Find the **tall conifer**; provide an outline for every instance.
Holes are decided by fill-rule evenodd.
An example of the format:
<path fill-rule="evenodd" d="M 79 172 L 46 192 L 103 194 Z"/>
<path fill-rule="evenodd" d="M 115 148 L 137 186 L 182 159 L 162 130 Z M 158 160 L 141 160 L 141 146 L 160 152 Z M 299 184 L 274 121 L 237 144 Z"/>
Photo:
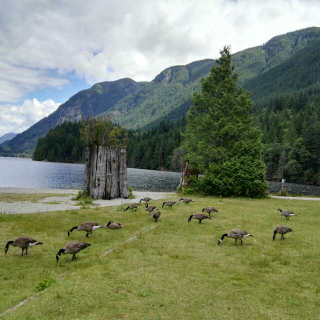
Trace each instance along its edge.
<path fill-rule="evenodd" d="M 209 77 L 202 79 L 201 86 L 201 93 L 195 93 L 192 106 L 187 116 L 188 123 L 184 138 L 184 145 L 187 150 L 187 162 L 205 176 L 191 182 L 191 190 L 209 194 L 228 196 L 247 196 L 252 197 L 265 196 L 267 188 L 265 177 L 265 166 L 261 158 L 263 150 L 260 130 L 254 127 L 253 119 L 250 114 L 252 103 L 248 92 L 237 86 L 237 74 L 233 72 L 234 68 L 231 64 L 230 47 L 226 47 L 220 52 L 221 56 L 217 61 L 217 65 L 212 68 Z"/>

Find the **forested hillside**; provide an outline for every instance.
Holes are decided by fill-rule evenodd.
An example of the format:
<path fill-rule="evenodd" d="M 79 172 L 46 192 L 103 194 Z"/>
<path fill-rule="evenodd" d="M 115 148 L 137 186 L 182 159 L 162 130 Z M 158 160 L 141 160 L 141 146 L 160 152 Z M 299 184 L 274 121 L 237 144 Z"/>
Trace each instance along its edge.
<path fill-rule="evenodd" d="M 106 112 L 102 115 L 110 116 L 118 123 L 128 128 L 146 127 L 150 127 L 150 123 L 155 124 L 162 120 L 177 120 L 184 116 L 189 109 L 191 105 L 193 93 L 200 90 L 200 79 L 208 75 L 211 68 L 216 61 L 208 59 L 199 61 L 183 66 L 178 66 L 167 68 L 156 77 L 152 82 L 147 84 L 142 90 L 121 100 Z M 320 39 L 320 28 L 309 28 L 277 36 L 261 46 L 247 49 L 232 55 L 232 60 L 235 67 L 235 71 L 239 74 L 239 84 L 245 87 L 248 80 L 254 82 L 255 78 L 273 68 L 283 63 L 305 48 L 306 49 Z"/>
<path fill-rule="evenodd" d="M 251 92 L 254 100 L 253 111 L 256 125 L 260 127 L 263 133 L 264 152 L 263 157 L 267 167 L 267 179 L 274 180 L 284 178 L 291 182 L 320 184 L 320 40 L 309 47 L 299 51 L 289 59 L 247 82 L 243 86 Z M 139 168 L 180 170 L 179 161 L 181 157 L 178 147 L 181 141 L 180 132 L 184 130 L 185 121 L 173 122 L 167 120 L 154 125 L 150 130 L 129 130 L 128 157 L 128 166 Z M 61 138 L 57 143 L 50 140 L 54 135 L 54 129 L 47 139 L 41 139 L 35 154 L 35 158 L 51 160 L 53 152 L 58 154 L 58 145 L 62 146 L 64 142 Z M 54 157 L 54 161 L 73 161 L 71 155 L 64 157 Z M 168 119 L 175 119 L 182 115 L 178 114 Z M 189 105 L 184 103 L 184 110 L 188 109 Z M 79 153 L 76 161 L 82 161 Z M 38 151 L 41 146 L 46 153 Z M 50 150 L 55 145 L 54 151 Z M 159 81 L 164 81 L 160 77 Z"/>
<path fill-rule="evenodd" d="M 79 163 L 84 162 L 84 154 L 85 146 L 84 142 L 80 138 L 80 122 L 66 122 L 55 128 L 50 130 L 46 136 L 38 140 L 38 143 L 33 155 L 33 159 L 38 161 L 45 160 L 52 162 L 62 162 Z"/>
<path fill-rule="evenodd" d="M 138 83 L 131 79 L 126 78 L 115 81 L 108 81 L 96 84 L 89 89 L 81 91 L 72 97 L 58 108 L 55 112 L 41 120 L 27 130 L 2 145 L 7 154 L 14 153 L 32 153 L 35 148 L 39 138 L 47 134 L 49 130 L 66 121 L 77 121 L 98 115 L 112 107 L 116 102 L 131 94 L 138 91 L 144 86 L 143 82 Z"/>
<path fill-rule="evenodd" d="M 264 156 L 264 160 L 267 166 L 267 176 L 269 180 L 284 178 L 291 182 L 314 183 L 320 184 L 320 82 L 307 89 L 302 89 L 294 92 L 278 95 L 255 106 L 255 112 L 256 122 L 263 131 L 263 142 L 265 147 Z"/>
<path fill-rule="evenodd" d="M 79 92 L 59 107 L 57 111 L 40 121 L 24 132 L 20 134 L 10 141 L 3 144 L 5 154 L 30 153 L 34 150 L 38 138 L 44 136 L 49 130 L 66 121 L 76 121 L 103 114 L 107 116 L 112 116 L 115 122 L 127 128 L 150 128 L 164 120 L 169 121 L 181 119 L 190 108 L 193 92 L 200 90 L 200 80 L 209 74 L 211 67 L 216 62 L 212 59 L 199 60 L 186 65 L 170 67 L 163 71 L 150 82 L 136 82 L 130 79 L 123 79 L 96 84 L 92 88 Z M 308 28 L 275 37 L 263 45 L 236 53 L 232 56 L 232 60 L 239 75 L 240 85 L 250 87 L 249 91 L 254 90 L 255 79 L 260 87 L 257 92 L 263 91 L 269 96 L 269 89 L 264 87 L 264 78 L 260 78 L 269 71 L 294 57 L 304 48 L 307 52 L 320 38 L 320 28 Z"/>
<path fill-rule="evenodd" d="M 163 169 L 180 170 L 179 159 L 178 155 L 174 156 L 174 152 L 181 142 L 181 133 L 184 129 L 185 125 L 185 120 L 184 118 L 176 122 L 162 122 L 150 130 L 142 132 L 140 129 L 132 130 L 128 130 L 127 160 L 128 166 L 134 168 L 155 169 Z M 51 162 L 64 162 L 79 163 L 84 162 L 84 156 L 85 144 L 80 139 L 80 122 L 66 122 L 52 130 L 43 138 L 40 138 L 33 155 L 33 159 L 39 161 L 45 160 Z"/>
<path fill-rule="evenodd" d="M 180 146 L 182 138 L 180 133 L 184 131 L 185 125 L 185 120 L 184 118 L 176 122 L 161 122 L 153 128 L 147 131 L 141 132 L 139 129 L 135 130 L 129 130 L 128 134 L 127 159 L 128 167 L 158 170 L 175 170 L 179 171 L 181 167 L 179 154 L 177 154 L 177 148 Z"/>
<path fill-rule="evenodd" d="M 256 122 L 263 131 L 263 142 L 265 146 L 264 159 L 267 166 L 267 175 L 269 179 L 279 179 L 283 177 L 290 181 L 295 182 L 320 183 L 320 40 L 309 47 L 300 51 L 291 58 L 258 77 L 248 82 L 245 86 L 251 93 L 255 102 L 253 111 L 256 118 Z"/>

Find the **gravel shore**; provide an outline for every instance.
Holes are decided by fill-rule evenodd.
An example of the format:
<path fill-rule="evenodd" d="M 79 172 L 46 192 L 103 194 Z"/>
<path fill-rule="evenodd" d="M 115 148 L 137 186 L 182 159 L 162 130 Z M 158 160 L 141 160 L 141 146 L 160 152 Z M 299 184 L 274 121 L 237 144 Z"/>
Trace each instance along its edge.
<path fill-rule="evenodd" d="M 72 199 L 78 192 L 78 190 L 50 189 L 41 189 L 19 188 L 0 188 L 0 193 L 35 194 L 52 194 L 46 198 L 34 203 L 30 201 L 17 201 L 12 203 L 4 202 L 0 202 L 0 214 L 23 214 L 56 211 L 75 210 L 79 209 L 78 201 L 73 201 Z M 169 197 L 170 198 L 174 197 L 175 193 L 161 192 L 134 192 L 135 199 L 124 199 L 102 200 L 97 200 L 93 201 L 96 207 L 115 206 L 133 202 L 137 202 L 142 198 L 147 196 L 155 200 L 161 199 Z M 67 194 L 67 196 L 59 196 L 59 194 Z M 57 196 L 51 196 L 53 194 L 57 194 Z"/>

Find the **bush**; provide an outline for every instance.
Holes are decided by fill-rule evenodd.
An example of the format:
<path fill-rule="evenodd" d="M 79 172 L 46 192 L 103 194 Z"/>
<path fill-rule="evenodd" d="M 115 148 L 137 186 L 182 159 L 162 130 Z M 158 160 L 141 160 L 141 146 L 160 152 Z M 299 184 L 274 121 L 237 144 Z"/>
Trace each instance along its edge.
<path fill-rule="evenodd" d="M 233 196 L 258 197 L 265 197 L 267 194 L 267 186 L 264 177 L 264 164 L 258 159 L 256 159 L 246 156 L 239 158 L 234 158 L 225 162 L 221 165 L 210 164 L 210 168 L 204 176 L 199 178 L 193 177 L 190 180 L 189 186 L 183 190 L 186 193 L 196 193 L 206 195 L 213 195 L 226 197 Z"/>
<path fill-rule="evenodd" d="M 133 190 L 132 186 L 128 186 L 129 195 L 129 199 L 134 199 L 135 197 L 133 194 Z"/>
<path fill-rule="evenodd" d="M 288 194 L 285 188 L 283 186 L 281 189 L 277 194 L 279 196 L 288 196 Z"/>

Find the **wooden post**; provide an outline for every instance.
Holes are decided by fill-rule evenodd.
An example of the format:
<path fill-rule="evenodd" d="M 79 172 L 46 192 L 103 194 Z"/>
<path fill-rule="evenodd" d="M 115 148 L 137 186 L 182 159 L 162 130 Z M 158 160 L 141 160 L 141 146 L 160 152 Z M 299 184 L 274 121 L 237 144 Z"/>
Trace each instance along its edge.
<path fill-rule="evenodd" d="M 126 149 L 124 148 L 97 146 L 90 146 L 86 148 L 85 159 L 85 179 L 84 177 L 85 190 L 89 193 L 92 198 L 100 199 L 128 198 L 129 195 L 128 188 L 127 167 L 126 162 Z"/>

